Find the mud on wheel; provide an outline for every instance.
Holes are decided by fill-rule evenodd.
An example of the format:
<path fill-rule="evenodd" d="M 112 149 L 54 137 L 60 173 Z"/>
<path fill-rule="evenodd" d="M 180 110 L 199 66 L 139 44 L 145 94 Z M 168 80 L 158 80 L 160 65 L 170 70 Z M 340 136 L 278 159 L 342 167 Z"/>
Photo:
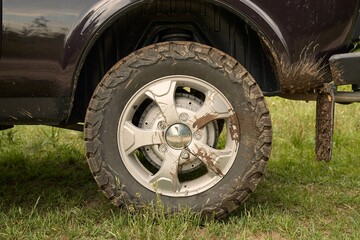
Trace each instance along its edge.
<path fill-rule="evenodd" d="M 138 201 L 153 202 L 158 194 L 165 206 L 175 211 L 182 207 L 189 207 L 204 214 L 213 214 L 218 218 L 226 215 L 241 205 L 256 187 L 264 172 L 271 148 L 271 125 L 270 116 L 261 90 L 247 71 L 233 58 L 218 50 L 201 44 L 186 42 L 168 42 L 149 46 L 135 52 L 117 63 L 104 77 L 95 91 L 88 108 L 85 124 L 86 149 L 88 162 L 95 179 L 105 194 L 115 205 L 136 206 L 142 203 Z"/>

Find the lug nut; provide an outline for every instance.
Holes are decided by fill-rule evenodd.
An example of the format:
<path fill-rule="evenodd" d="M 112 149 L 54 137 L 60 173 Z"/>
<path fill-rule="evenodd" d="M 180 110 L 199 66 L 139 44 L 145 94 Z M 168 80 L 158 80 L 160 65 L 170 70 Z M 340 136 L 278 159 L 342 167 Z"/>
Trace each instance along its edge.
<path fill-rule="evenodd" d="M 167 127 L 167 123 L 166 125 L 165 121 L 160 121 L 158 124 L 158 129 L 163 130 L 165 130 Z"/>
<path fill-rule="evenodd" d="M 189 115 L 186 113 L 181 113 L 179 117 L 182 122 L 187 122 L 189 118 Z"/>
<path fill-rule="evenodd" d="M 188 159 L 190 156 L 188 152 L 184 150 L 180 153 L 182 154 L 180 155 L 182 159 Z"/>
<path fill-rule="evenodd" d="M 167 150 L 167 145 L 165 144 L 161 144 L 159 147 L 159 151 L 163 153 L 165 153 Z"/>
<path fill-rule="evenodd" d="M 202 132 L 200 131 L 196 131 L 193 136 L 196 140 L 201 140 L 202 136 Z"/>

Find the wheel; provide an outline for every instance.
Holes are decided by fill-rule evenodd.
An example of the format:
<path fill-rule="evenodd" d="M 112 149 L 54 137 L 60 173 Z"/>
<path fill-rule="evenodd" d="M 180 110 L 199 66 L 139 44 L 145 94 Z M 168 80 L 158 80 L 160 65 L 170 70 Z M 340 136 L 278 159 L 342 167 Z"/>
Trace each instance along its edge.
<path fill-rule="evenodd" d="M 264 172 L 271 148 L 271 119 L 262 92 L 248 72 L 235 60 L 219 50 L 200 44 L 188 42 L 168 42 L 149 46 L 133 53 L 116 64 L 104 77 L 95 91 L 88 107 L 85 122 L 85 134 L 87 157 L 88 162 L 95 179 L 107 197 L 115 204 L 136 207 L 144 202 L 152 202 L 159 196 L 164 205 L 175 211 L 185 206 L 204 214 L 212 214 L 218 218 L 226 215 L 241 205 L 256 187 Z"/>

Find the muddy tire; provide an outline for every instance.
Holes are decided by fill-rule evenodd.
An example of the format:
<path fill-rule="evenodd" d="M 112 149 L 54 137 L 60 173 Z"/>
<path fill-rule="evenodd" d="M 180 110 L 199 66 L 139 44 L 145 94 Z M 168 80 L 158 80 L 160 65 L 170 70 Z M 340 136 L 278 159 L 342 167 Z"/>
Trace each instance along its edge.
<path fill-rule="evenodd" d="M 201 44 L 186 42 L 168 42 L 148 46 L 133 53 L 117 63 L 103 78 L 94 93 L 87 111 L 85 123 L 85 138 L 88 163 L 96 181 L 104 193 L 115 205 L 136 208 L 145 203 L 154 201 L 158 196 L 165 205 L 175 211 L 183 207 L 189 207 L 205 215 L 212 214 L 218 218 L 223 217 L 241 205 L 255 189 L 264 172 L 271 151 L 271 119 L 262 92 L 250 74 L 233 58 L 218 50 Z"/>

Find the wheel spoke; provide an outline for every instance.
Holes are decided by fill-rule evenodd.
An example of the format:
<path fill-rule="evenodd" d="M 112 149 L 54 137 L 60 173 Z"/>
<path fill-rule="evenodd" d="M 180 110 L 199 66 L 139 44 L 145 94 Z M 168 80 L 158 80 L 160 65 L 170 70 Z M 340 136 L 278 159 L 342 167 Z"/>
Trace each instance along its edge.
<path fill-rule="evenodd" d="M 231 117 L 234 113 L 233 114 L 233 110 L 228 108 L 223 101 L 221 96 L 216 92 L 209 91 L 207 94 L 206 98 L 202 106 L 196 113 L 192 120 L 194 129 L 199 129 L 203 127 L 210 122 L 217 119 L 223 119 Z"/>
<path fill-rule="evenodd" d="M 149 182 L 155 186 L 155 188 L 156 188 L 162 191 L 175 192 L 179 191 L 181 187 L 181 185 L 178 177 L 179 157 L 175 150 L 169 149 L 164 155 L 163 160 L 164 158 L 163 163 L 160 169 L 155 175 L 150 178 Z"/>
<path fill-rule="evenodd" d="M 146 95 L 156 102 L 156 103 L 160 108 L 163 115 L 168 125 L 178 122 L 178 114 L 176 108 L 175 97 L 176 85 L 176 81 L 167 81 L 165 82 L 159 83 L 150 87 L 150 88 L 146 93 Z"/>
<path fill-rule="evenodd" d="M 131 154 L 132 152 L 141 147 L 149 145 L 154 145 L 163 143 L 165 141 L 163 136 L 163 132 L 162 131 L 154 130 L 147 130 L 139 128 L 133 125 L 131 122 L 127 121 L 126 123 L 125 121 L 124 127 L 120 130 L 120 134 L 124 140 L 123 143 L 125 151 L 127 155 Z"/>
<path fill-rule="evenodd" d="M 224 176 L 223 171 L 229 161 L 231 161 L 233 152 L 232 151 L 227 149 L 223 149 L 221 150 L 212 148 L 205 144 L 200 142 L 190 144 L 189 148 L 191 153 L 198 158 L 204 163 L 208 170 L 209 170 L 220 176 Z"/>

